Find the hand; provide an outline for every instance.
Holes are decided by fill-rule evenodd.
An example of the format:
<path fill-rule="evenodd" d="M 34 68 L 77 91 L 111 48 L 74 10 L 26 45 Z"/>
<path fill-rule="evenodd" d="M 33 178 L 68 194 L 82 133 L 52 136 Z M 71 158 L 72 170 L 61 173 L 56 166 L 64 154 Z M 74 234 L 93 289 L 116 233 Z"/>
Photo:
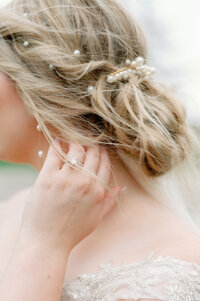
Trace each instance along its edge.
<path fill-rule="evenodd" d="M 116 197 L 122 187 L 117 187 L 113 189 L 113 193 L 107 191 L 104 184 L 100 181 L 93 178 L 81 169 L 78 170 L 68 164 L 63 162 L 58 156 L 52 145 L 50 145 L 48 153 L 42 169 L 37 178 L 26 202 L 21 225 L 20 236 L 21 239 L 29 239 L 29 241 L 42 241 L 49 246 L 54 248 L 71 251 L 74 246 L 95 230 L 100 221 L 110 210 L 114 206 Z M 110 161 L 107 151 L 98 147 L 94 148 L 89 147 L 87 150 L 76 144 L 72 143 L 69 145 L 68 158 L 76 157 L 77 160 L 83 164 L 83 168 L 95 174 L 108 185 L 111 176 L 110 169 Z M 62 147 L 59 142 L 56 142 L 58 147 Z"/>

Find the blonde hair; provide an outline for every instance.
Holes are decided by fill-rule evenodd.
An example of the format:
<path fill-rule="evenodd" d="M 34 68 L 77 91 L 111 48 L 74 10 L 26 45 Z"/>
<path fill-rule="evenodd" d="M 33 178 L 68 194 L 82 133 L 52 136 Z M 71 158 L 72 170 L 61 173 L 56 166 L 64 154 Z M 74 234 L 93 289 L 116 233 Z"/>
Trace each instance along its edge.
<path fill-rule="evenodd" d="M 127 82 L 107 83 L 106 78 L 109 73 L 114 72 L 123 66 L 126 58 L 134 59 L 138 56 L 143 56 L 147 62 L 147 44 L 143 30 L 136 21 L 120 3 L 115 0 L 15 0 L 0 13 L 0 69 L 14 81 L 29 112 L 36 118 L 49 142 L 53 140 L 53 136 L 58 136 L 66 142 L 71 140 L 86 145 L 102 144 L 121 159 L 135 178 L 144 186 L 152 189 L 153 179 L 166 174 L 176 167 L 180 167 L 182 163 L 192 159 L 197 151 L 197 138 L 193 130 L 186 122 L 186 113 L 181 103 L 173 93 L 161 83 L 154 80 L 146 80 L 139 83 L 133 74 Z M 75 49 L 80 49 L 80 56 L 76 57 L 73 53 Z M 95 87 L 90 94 L 87 89 L 90 84 Z M 23 42 L 28 41 L 30 46 L 24 47 Z M 53 71 L 48 65 L 53 64 Z"/>

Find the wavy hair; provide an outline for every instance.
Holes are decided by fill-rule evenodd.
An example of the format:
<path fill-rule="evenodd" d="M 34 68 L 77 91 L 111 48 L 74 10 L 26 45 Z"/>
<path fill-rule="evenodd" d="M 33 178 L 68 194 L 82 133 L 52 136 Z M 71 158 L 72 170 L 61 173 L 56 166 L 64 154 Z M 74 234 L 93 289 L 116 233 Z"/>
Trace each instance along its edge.
<path fill-rule="evenodd" d="M 121 159 L 134 178 L 151 193 L 163 177 L 173 173 L 177 176 L 179 170 L 188 169 L 193 165 L 192 171 L 196 166 L 196 160 L 199 151 L 198 138 L 195 132 L 186 120 L 186 112 L 181 102 L 171 90 L 160 82 L 153 80 L 138 81 L 135 76 L 131 75 L 128 81 L 109 84 L 106 80 L 107 75 L 123 67 L 126 58 L 133 60 L 138 56 L 142 56 L 147 63 L 147 44 L 144 32 L 133 16 L 117 0 L 15 0 L 0 12 L 0 69 L 14 81 L 28 111 L 35 117 L 48 141 L 52 142 L 55 135 L 65 142 L 74 141 L 86 146 L 100 144 L 110 150 L 111 154 L 116 155 Z M 195 201 L 187 200 L 187 206 L 191 208 Z M 73 54 L 76 49 L 80 49 L 80 57 Z M 91 84 L 94 88 L 91 93 L 87 89 Z M 23 47 L 26 40 L 29 44 Z M 198 202 L 194 203 L 197 209 Z M 65 157 L 63 152 L 59 155 Z"/>

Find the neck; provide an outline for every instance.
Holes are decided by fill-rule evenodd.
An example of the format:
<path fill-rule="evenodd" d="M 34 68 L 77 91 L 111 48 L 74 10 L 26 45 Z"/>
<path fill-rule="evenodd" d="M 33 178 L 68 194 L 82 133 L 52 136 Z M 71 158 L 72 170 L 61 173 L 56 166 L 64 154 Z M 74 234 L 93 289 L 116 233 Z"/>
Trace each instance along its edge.
<path fill-rule="evenodd" d="M 135 179 L 130 173 L 119 158 L 115 157 L 111 157 L 111 163 L 112 171 L 114 176 L 112 180 L 111 187 L 120 186 L 127 188 L 119 194 L 119 203 L 117 200 L 114 206 L 109 213 L 105 215 L 100 224 L 95 231 L 105 239 L 106 233 L 110 233 L 108 229 L 111 229 L 113 237 L 121 232 L 123 228 L 127 228 L 127 226 L 134 228 L 137 233 L 138 227 L 142 226 L 142 221 L 149 218 L 149 214 L 152 210 L 157 202 Z"/>
<path fill-rule="evenodd" d="M 114 177 L 113 178 L 111 186 L 113 187 L 117 185 L 121 186 L 125 189 L 122 189 L 122 193 L 120 193 L 120 197 L 121 203 L 127 203 L 131 202 L 133 206 L 133 204 L 139 203 L 140 200 L 147 199 L 151 198 L 151 197 L 148 193 L 135 179 L 130 173 L 127 169 L 126 167 L 120 159 L 116 157 L 114 159 L 112 156 L 111 160 L 111 164 Z"/>

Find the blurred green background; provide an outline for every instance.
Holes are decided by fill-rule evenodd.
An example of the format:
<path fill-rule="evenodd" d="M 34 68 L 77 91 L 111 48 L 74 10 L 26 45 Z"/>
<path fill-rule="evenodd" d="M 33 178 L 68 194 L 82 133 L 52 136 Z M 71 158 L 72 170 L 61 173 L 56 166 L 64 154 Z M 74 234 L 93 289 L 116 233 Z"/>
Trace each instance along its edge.
<path fill-rule="evenodd" d="M 18 191 L 19 191 L 24 188 L 32 186 L 38 174 L 38 173 L 34 168 L 29 165 L 23 164 L 14 164 L 0 161 L 0 201 L 3 201 L 9 198 L 13 194 Z"/>

